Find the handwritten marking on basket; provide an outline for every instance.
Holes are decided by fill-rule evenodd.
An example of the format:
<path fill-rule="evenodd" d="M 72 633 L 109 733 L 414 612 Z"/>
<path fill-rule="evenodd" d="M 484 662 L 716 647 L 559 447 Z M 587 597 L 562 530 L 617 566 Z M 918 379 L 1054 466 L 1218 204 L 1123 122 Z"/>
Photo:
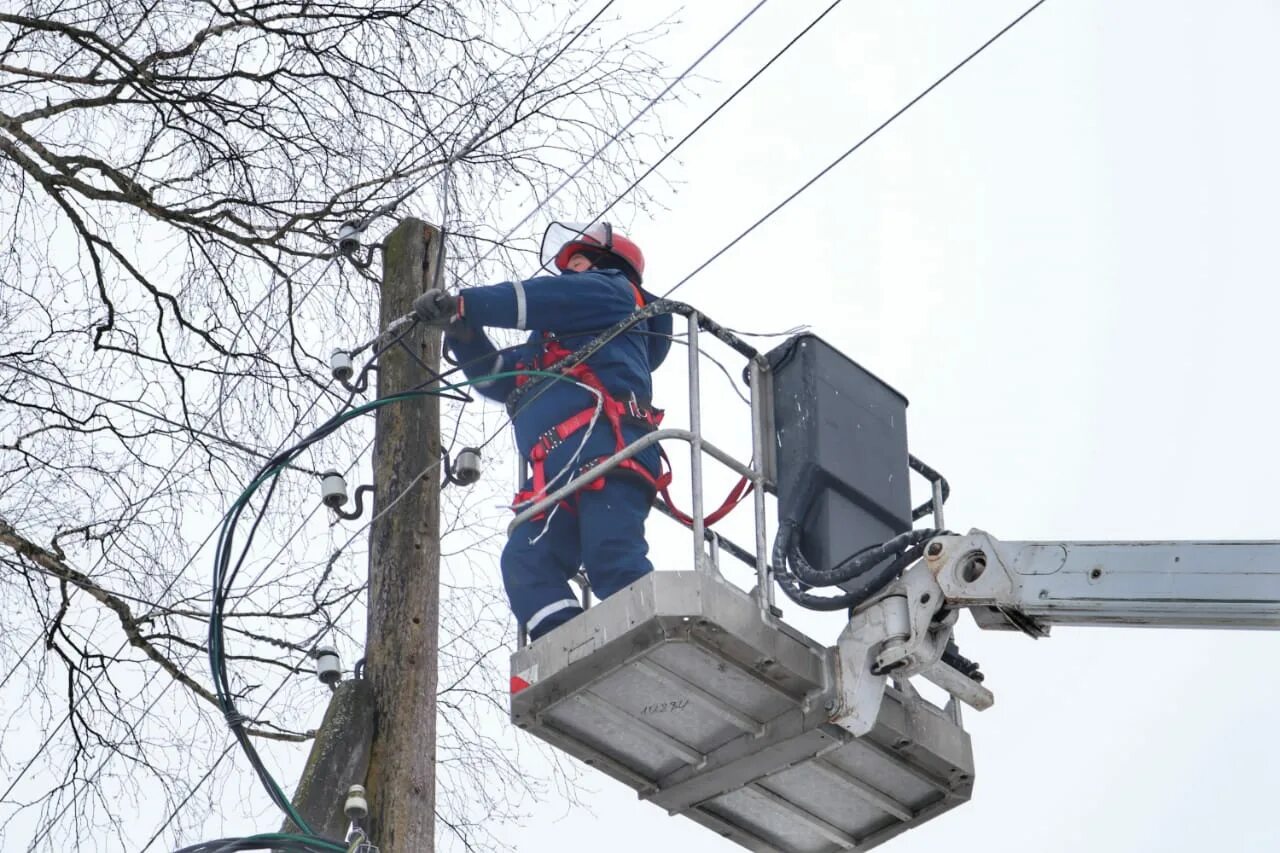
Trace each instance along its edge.
<path fill-rule="evenodd" d="M 641 711 L 642 715 L 658 714 L 684 710 L 689 704 L 689 700 L 683 699 L 681 700 L 675 700 L 647 705 Z"/>

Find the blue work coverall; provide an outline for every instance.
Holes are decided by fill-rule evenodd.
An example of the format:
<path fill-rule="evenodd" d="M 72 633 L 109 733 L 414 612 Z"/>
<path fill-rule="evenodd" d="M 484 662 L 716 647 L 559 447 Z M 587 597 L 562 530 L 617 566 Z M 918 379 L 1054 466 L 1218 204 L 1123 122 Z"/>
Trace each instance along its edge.
<path fill-rule="evenodd" d="M 582 611 L 568 581 L 583 567 L 596 595 L 604 599 L 652 570 L 643 526 L 653 500 L 653 486 L 635 473 L 620 471 L 606 476 L 603 489 L 581 491 L 551 516 L 525 522 L 513 532 L 500 557 L 504 583 L 513 612 L 534 640 Z M 471 333 L 469 341 L 452 332 L 444 341 L 469 378 L 478 379 L 536 364 L 550 335 L 569 351 L 579 348 L 638 309 L 637 290 L 621 271 L 596 269 L 460 290 L 462 322 Z M 585 362 L 615 399 L 648 407 L 652 395 L 651 373 L 665 358 L 671 343 L 672 317 L 660 314 L 609 341 Z M 596 394 L 570 381 L 535 377 L 517 400 L 513 421 L 517 449 L 527 459 L 540 437 L 575 414 L 596 408 Z M 594 425 L 581 428 L 548 453 L 544 471 L 553 489 L 567 482 L 584 465 L 617 452 L 617 438 L 603 414 Z M 532 330 L 524 345 L 499 352 L 482 330 L 484 326 Z M 514 377 L 479 382 L 475 387 L 483 395 L 504 403 L 517 387 Z M 656 478 L 661 470 L 656 445 L 634 458 Z M 624 422 L 623 436 L 628 444 L 648 431 L 643 425 Z M 639 290 L 644 303 L 654 298 Z"/>

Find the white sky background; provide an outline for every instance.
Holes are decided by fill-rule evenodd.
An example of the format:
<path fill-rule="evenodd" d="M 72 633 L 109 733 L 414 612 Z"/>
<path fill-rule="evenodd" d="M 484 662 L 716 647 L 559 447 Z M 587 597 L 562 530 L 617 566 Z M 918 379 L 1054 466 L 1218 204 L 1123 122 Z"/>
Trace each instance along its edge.
<path fill-rule="evenodd" d="M 946 474 L 955 488 L 946 518 L 951 529 L 983 528 L 1004 539 L 1276 538 L 1275 345 L 1280 126 L 1275 107 L 1280 9 L 1274 2 L 1175 3 L 1051 0 L 767 225 L 676 294 L 732 327 L 761 331 L 805 324 L 908 396 L 911 450 Z M 958 633 L 964 653 L 981 661 L 998 704 L 986 713 L 967 712 L 978 771 L 973 802 L 888 844 L 889 851 L 1274 850 L 1280 634 L 1073 629 L 1043 641 L 979 632 L 966 618 Z M 651 287 L 660 293 L 1024 9 L 1029 2 L 846 2 L 663 169 L 679 192 L 659 194 L 667 208 L 628 222 L 647 253 Z M 630 790 L 592 771 L 589 812 L 550 802 L 511 840 L 520 851 L 740 850 L 699 826 L 638 801 Z M 826 2 L 774 0 L 707 63 L 695 97 L 660 108 L 665 127 L 676 139 L 824 7 Z M 692 3 L 659 51 L 681 69 L 752 4 Z M 716 375 L 707 372 L 710 437 L 747 455 L 747 424 Z M 650 537 L 661 568 L 688 568 L 687 537 L 655 518 Z M 658 399 L 680 412 L 684 359 L 678 349 L 658 377 Z M 798 613 L 784 601 L 787 618 L 824 642 L 834 642 L 839 622 Z M 615 7 L 625 19 L 651 19 L 661 4 L 624 0 Z"/>

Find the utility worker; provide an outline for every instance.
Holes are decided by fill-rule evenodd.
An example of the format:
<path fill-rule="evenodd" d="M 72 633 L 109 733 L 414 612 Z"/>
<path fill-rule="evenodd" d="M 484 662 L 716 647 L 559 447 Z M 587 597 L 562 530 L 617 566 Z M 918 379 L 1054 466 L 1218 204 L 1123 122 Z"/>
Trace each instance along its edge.
<path fill-rule="evenodd" d="M 555 223 L 544 236 L 542 257 L 561 274 L 461 290 L 456 296 L 432 290 L 415 301 L 415 312 L 424 322 L 447 327 L 445 343 L 481 395 L 510 404 L 517 448 L 530 463 L 531 477 L 514 499 L 517 512 L 658 426 L 662 412 L 651 408 L 651 372 L 662 363 L 671 345 L 672 319 L 666 314 L 647 319 L 614 338 L 562 378 L 527 376 L 484 379 L 507 371 L 547 369 L 656 298 L 641 289 L 645 258 L 637 245 L 605 223 L 586 226 Z M 606 598 L 652 570 L 643 528 L 657 488 L 665 484 L 656 445 L 582 489 L 550 511 L 517 527 L 500 557 L 504 583 L 514 615 L 534 640 L 582 612 L 569 583 L 582 566 L 597 597 Z M 498 351 L 482 327 L 532 330 L 525 344 Z"/>

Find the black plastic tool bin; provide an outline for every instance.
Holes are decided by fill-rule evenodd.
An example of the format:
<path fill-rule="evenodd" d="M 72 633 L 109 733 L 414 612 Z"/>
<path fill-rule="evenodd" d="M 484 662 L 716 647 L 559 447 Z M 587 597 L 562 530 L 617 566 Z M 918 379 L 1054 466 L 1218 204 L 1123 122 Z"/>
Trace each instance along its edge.
<path fill-rule="evenodd" d="M 773 399 L 773 446 L 776 462 L 779 519 L 800 522 L 800 546 L 810 565 L 827 570 L 861 549 L 883 542 L 912 527 L 905 411 L 909 401 L 900 393 L 815 335 L 805 334 L 794 337 L 768 353 Z"/>

